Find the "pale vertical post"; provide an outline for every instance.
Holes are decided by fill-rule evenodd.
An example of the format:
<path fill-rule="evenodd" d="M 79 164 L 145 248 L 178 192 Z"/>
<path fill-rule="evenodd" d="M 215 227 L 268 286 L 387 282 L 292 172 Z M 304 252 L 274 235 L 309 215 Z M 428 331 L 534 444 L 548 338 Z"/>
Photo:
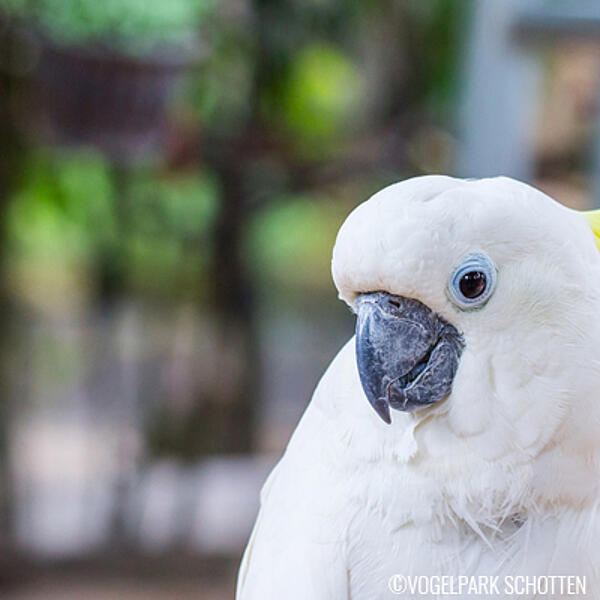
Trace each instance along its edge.
<path fill-rule="evenodd" d="M 516 38 L 514 26 L 524 5 L 535 6 L 538 2 L 519 0 L 474 0 L 470 38 L 467 44 L 465 59 L 465 94 L 461 103 L 459 148 L 457 170 L 459 175 L 465 177 L 478 177 L 500 175 L 507 175 L 526 181 L 531 180 L 534 168 L 534 139 L 540 70 L 534 55 L 521 45 Z"/>

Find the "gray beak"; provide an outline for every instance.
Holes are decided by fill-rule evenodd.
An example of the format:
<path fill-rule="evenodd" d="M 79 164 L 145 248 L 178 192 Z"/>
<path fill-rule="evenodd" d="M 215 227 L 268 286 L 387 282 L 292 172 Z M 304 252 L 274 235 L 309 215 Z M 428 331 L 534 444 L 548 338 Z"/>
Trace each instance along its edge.
<path fill-rule="evenodd" d="M 387 423 L 391 423 L 390 407 L 403 411 L 414 411 L 440 401 L 449 395 L 464 345 L 461 335 L 455 328 L 418 300 L 393 295 L 383 292 L 362 294 L 356 301 L 355 308 L 358 316 L 356 330 L 356 354 L 358 370 L 362 386 L 367 398 L 380 417 Z"/>

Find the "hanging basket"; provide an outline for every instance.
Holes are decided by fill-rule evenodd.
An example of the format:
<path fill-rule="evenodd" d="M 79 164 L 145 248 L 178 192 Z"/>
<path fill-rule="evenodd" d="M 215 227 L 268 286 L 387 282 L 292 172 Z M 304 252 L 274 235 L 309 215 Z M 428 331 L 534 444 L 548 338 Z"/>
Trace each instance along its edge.
<path fill-rule="evenodd" d="M 70 145 L 88 145 L 96 147 L 117 163 L 145 162 L 156 160 L 161 154 L 164 146 L 169 103 L 183 73 L 198 61 L 198 53 L 182 52 L 175 58 L 173 51 L 133 57 L 101 47 L 61 46 L 38 36 L 38 60 L 31 78 L 36 134 L 54 143 Z"/>

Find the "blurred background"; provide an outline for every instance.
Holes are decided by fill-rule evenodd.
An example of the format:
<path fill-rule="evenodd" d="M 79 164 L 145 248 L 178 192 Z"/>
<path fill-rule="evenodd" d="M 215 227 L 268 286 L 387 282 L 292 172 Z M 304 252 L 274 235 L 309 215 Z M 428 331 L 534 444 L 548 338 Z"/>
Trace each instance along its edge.
<path fill-rule="evenodd" d="M 599 204 L 600 5 L 582 0 L 371 0 L 0 0 L 0 594 L 3 599 L 232 599 L 236 568 L 258 507 L 258 493 L 266 475 L 280 455 L 324 368 L 353 331 L 353 316 L 337 298 L 328 267 L 336 231 L 350 210 L 384 185 L 418 174 L 443 173 L 473 176 L 508 174 L 530 181 L 571 207 L 583 208 Z"/>

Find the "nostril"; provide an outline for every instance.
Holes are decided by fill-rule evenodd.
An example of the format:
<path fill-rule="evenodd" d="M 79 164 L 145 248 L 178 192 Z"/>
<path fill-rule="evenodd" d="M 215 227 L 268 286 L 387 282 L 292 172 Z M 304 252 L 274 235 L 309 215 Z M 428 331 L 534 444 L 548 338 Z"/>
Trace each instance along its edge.
<path fill-rule="evenodd" d="M 389 305 L 390 305 L 398 309 L 402 306 L 398 300 L 390 299 L 388 301 Z"/>

